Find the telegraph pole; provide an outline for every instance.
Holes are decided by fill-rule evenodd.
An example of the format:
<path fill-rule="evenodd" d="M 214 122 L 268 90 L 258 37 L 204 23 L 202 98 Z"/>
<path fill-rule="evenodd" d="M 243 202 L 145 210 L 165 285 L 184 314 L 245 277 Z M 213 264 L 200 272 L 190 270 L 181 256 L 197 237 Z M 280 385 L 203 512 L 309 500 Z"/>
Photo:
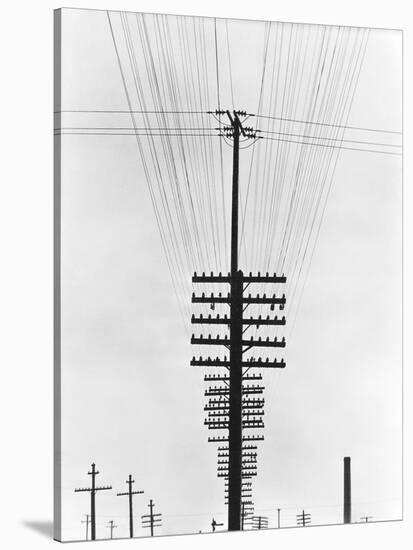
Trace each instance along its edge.
<path fill-rule="evenodd" d="M 236 112 L 233 120 L 228 110 L 227 114 L 231 122 L 233 130 L 233 170 L 232 193 L 232 219 L 231 242 L 231 296 L 230 311 L 231 315 L 230 336 L 231 340 L 230 355 L 230 361 L 229 422 L 229 456 L 228 485 L 229 502 L 228 511 L 228 530 L 240 530 L 242 463 L 242 410 L 241 406 L 242 392 L 242 300 L 243 285 L 242 272 L 238 272 L 238 209 L 239 187 L 239 138 L 242 127 Z"/>
<path fill-rule="evenodd" d="M 251 520 L 252 529 L 259 530 L 268 528 L 268 517 L 260 516 L 253 516 Z"/>
<path fill-rule="evenodd" d="M 89 514 L 85 514 L 86 520 L 83 520 L 80 522 L 86 524 L 86 542 L 88 539 L 88 530 L 90 521 L 90 517 Z"/>
<path fill-rule="evenodd" d="M 305 513 L 304 509 L 301 514 L 296 515 L 297 519 L 297 524 L 300 526 L 304 527 L 311 523 L 311 514 L 309 513 Z"/>
<path fill-rule="evenodd" d="M 263 436 L 255 435 L 243 436 L 243 429 L 264 428 L 263 417 L 264 399 L 250 396 L 263 394 L 264 387 L 259 385 L 243 385 L 244 380 L 261 381 L 263 375 L 249 373 L 250 369 L 259 368 L 285 368 L 285 361 L 254 359 L 243 360 L 243 354 L 254 346 L 271 347 L 285 347 L 285 339 L 280 340 L 245 339 L 243 334 L 251 326 L 285 325 L 285 318 L 256 317 L 244 318 L 243 312 L 251 304 L 268 304 L 272 310 L 277 303 L 283 310 L 285 303 L 285 294 L 281 297 L 253 296 L 244 297 L 244 292 L 251 283 L 286 283 L 286 276 L 253 274 L 245 275 L 238 267 L 239 162 L 240 141 L 259 140 L 258 131 L 244 125 L 241 119 L 251 116 L 244 111 L 216 110 L 215 115 L 228 117 L 228 124 L 217 128 L 226 141 L 232 140 L 233 148 L 232 201 L 231 226 L 231 271 L 226 275 L 203 274 L 199 276 L 195 273 L 192 279 L 193 283 L 226 283 L 230 285 L 230 293 L 223 297 L 221 293 L 207 297 L 203 292 L 201 296 L 192 295 L 192 303 L 228 304 L 231 316 L 215 317 L 192 316 L 191 322 L 198 324 L 212 324 L 229 326 L 229 337 L 203 338 L 192 335 L 191 344 L 222 345 L 229 349 L 229 359 L 193 357 L 190 365 L 208 367 L 222 367 L 230 371 L 219 375 L 206 375 L 205 381 L 216 381 L 224 384 L 209 387 L 204 395 L 211 397 L 205 409 L 209 413 L 205 423 L 209 429 L 227 430 L 229 435 L 212 437 L 208 440 L 228 444 L 218 450 L 226 452 L 225 460 L 218 460 L 218 477 L 223 477 L 227 480 L 228 530 L 242 530 L 242 518 L 241 509 L 244 499 L 250 497 L 243 494 L 243 480 L 252 478 L 257 473 L 256 454 L 250 454 L 258 448 L 248 443 L 263 440 Z M 224 457 L 219 454 L 219 459 Z"/>
<path fill-rule="evenodd" d="M 150 514 L 143 515 L 141 516 L 142 520 L 142 526 L 146 528 L 149 527 L 151 536 L 152 538 L 154 535 L 154 528 L 161 526 L 161 518 L 162 514 L 158 513 L 154 514 L 153 512 L 154 504 L 151 498 L 148 506 L 150 510 Z"/>
<path fill-rule="evenodd" d="M 368 523 L 372 518 L 373 520 L 373 516 L 364 516 L 360 518 L 363 522 Z"/>
<path fill-rule="evenodd" d="M 139 494 L 143 494 L 144 492 L 143 490 L 137 491 L 132 491 L 132 485 L 136 481 L 132 479 L 132 475 L 130 473 L 126 482 L 128 485 L 128 491 L 121 493 L 117 493 L 117 496 L 128 496 L 129 500 L 129 526 L 130 538 L 133 538 L 133 495 Z"/>
<path fill-rule="evenodd" d="M 351 523 L 351 457 L 344 457 L 344 515 L 344 524 L 347 524 Z"/>
<path fill-rule="evenodd" d="M 96 540 L 96 522 L 95 503 L 96 491 L 108 490 L 112 489 L 112 486 L 106 486 L 96 487 L 96 475 L 100 474 L 96 469 L 95 463 L 92 463 L 92 471 L 88 472 L 88 475 L 91 475 L 91 488 L 78 488 L 73 491 L 76 492 L 90 492 L 91 498 L 91 511 L 90 515 L 91 521 L 91 540 Z"/>
<path fill-rule="evenodd" d="M 281 509 L 279 508 L 277 508 L 277 528 L 280 528 L 280 515 Z"/>
<path fill-rule="evenodd" d="M 108 528 L 110 529 L 110 539 L 113 539 L 113 529 L 117 527 L 117 525 L 115 525 L 113 520 L 111 520 L 108 522 L 109 524 Z"/>
<path fill-rule="evenodd" d="M 249 500 L 244 500 L 242 501 L 241 510 L 241 530 L 245 530 L 244 529 L 248 521 L 253 514 L 254 509 L 253 504 L 253 502 Z"/>
<path fill-rule="evenodd" d="M 213 517 L 212 519 L 211 525 L 212 529 L 212 532 L 214 532 L 216 531 L 216 527 L 219 527 L 225 525 L 222 523 L 218 523 Z"/>

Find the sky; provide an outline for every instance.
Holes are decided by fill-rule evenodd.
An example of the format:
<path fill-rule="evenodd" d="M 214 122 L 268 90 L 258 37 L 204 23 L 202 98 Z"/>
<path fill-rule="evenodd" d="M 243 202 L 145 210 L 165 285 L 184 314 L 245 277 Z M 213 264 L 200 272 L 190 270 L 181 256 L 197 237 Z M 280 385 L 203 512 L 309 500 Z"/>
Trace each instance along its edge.
<path fill-rule="evenodd" d="M 115 495 L 126 490 L 125 480 L 131 473 L 144 494 L 135 496 L 135 537 L 148 535 L 139 523 L 151 498 L 164 517 L 158 535 L 209 531 L 212 518 L 226 522 L 223 481 L 216 476 L 216 449 L 204 424 L 204 371 L 188 366 L 192 355 L 207 352 L 190 348 L 190 312 L 201 312 L 190 304 L 192 271 L 228 270 L 231 147 L 215 135 L 209 150 L 194 139 L 173 142 L 167 156 L 164 149 L 174 140 L 153 139 L 162 178 L 152 169 L 151 142 L 145 137 L 137 141 L 132 131 L 149 121 L 143 115 L 78 111 L 138 111 L 143 96 L 148 110 L 157 106 L 148 75 L 157 75 L 165 90 L 168 84 L 164 62 L 176 62 L 175 84 L 181 93 L 174 105 L 192 102 L 191 110 L 216 110 L 218 103 L 256 114 L 303 120 L 323 120 L 353 127 L 334 137 L 346 148 L 332 150 L 331 163 L 327 167 L 324 148 L 262 139 L 240 154 L 240 182 L 245 240 L 240 244 L 240 266 L 246 271 L 285 271 L 287 280 L 287 327 L 276 334 L 287 338 L 286 369 L 264 373 L 266 407 L 264 437 L 258 448 L 258 475 L 253 481 L 254 510 L 276 525 L 276 508 L 281 508 L 281 526 L 295 526 L 295 515 L 303 509 L 311 513 L 313 525 L 342 522 L 343 456 L 352 457 L 353 522 L 367 515 L 378 521 L 402 518 L 401 224 L 401 157 L 352 148 L 399 152 L 401 121 L 401 32 L 384 30 L 365 30 L 233 20 L 145 16 L 149 39 L 143 37 L 143 16 L 113 12 L 64 9 L 62 37 L 62 92 L 60 109 L 62 170 L 61 290 L 62 468 L 62 540 L 84 539 L 84 519 L 90 507 L 88 493 L 75 494 L 73 489 L 90 485 L 90 463 L 97 462 L 97 483 L 114 487 L 97 495 L 97 538 L 109 537 L 108 521 L 115 520 L 117 537 L 128 537 L 127 499 Z M 247 122 L 271 136 L 314 135 L 324 143 L 338 143 L 322 128 L 283 121 L 273 122 L 256 115 Z M 171 206 L 176 239 L 163 242 L 153 205 L 166 225 L 162 196 Z M 161 36 L 168 30 L 169 56 L 155 57 L 148 69 L 143 48 L 150 41 L 156 54 L 163 51 Z M 204 115 L 173 120 L 187 125 L 218 126 Z M 283 245 L 289 205 L 293 205 L 290 246 Z M 190 212 L 186 184 L 198 184 L 194 212 Z M 360 77 L 347 89 L 344 76 L 351 66 Z M 138 60 L 133 66 L 126 43 L 125 24 Z M 99 131 L 92 135 L 72 128 L 132 128 L 128 130 Z M 178 54 L 180 44 L 187 44 L 186 68 Z M 189 178 L 184 177 L 182 150 L 188 156 Z M 312 74 L 320 74 L 321 89 L 312 88 Z M 206 71 L 192 81 L 187 75 L 198 68 Z M 361 131 L 354 128 L 384 129 L 395 134 Z M 196 62 L 200 45 L 204 48 L 203 67 Z M 325 46 L 324 67 L 315 54 Z M 170 180 L 172 159 L 176 160 L 175 179 Z M 352 45 L 366 54 L 351 57 Z M 152 127 L 162 126 L 165 119 L 156 117 Z M 336 102 L 342 90 L 348 104 Z M 172 250 L 183 260 L 174 265 Z M 142 160 L 149 164 L 149 184 Z M 340 118 L 332 117 L 339 107 L 344 110 Z M 191 96 L 191 81 L 200 87 Z M 178 33 L 189 30 L 186 43 Z M 186 256 L 185 243 L 195 251 Z M 181 203 L 173 193 L 183 192 Z M 135 83 L 141 77 L 141 94 Z"/>

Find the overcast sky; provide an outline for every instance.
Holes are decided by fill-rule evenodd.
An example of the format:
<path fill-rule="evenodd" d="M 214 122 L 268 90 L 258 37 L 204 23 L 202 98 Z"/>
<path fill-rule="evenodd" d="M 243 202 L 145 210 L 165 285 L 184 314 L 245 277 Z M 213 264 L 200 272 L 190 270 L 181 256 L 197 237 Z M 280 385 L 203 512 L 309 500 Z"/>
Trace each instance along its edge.
<path fill-rule="evenodd" d="M 100 472 L 97 484 L 112 484 L 113 490 L 97 494 L 97 537 L 109 537 L 108 521 L 113 519 L 118 526 L 114 536 L 128 536 L 127 498 L 115 495 L 126 490 L 127 474 L 132 474 L 143 494 L 135 497 L 135 536 L 148 535 L 139 525 L 150 498 L 164 517 L 159 535 L 210 530 L 211 517 L 227 522 L 222 480 L 216 477 L 216 446 L 208 442 L 203 412 L 205 387 L 202 370 L 188 366 L 193 353 L 189 340 L 190 270 L 183 270 L 188 278 L 187 304 L 180 304 L 175 294 L 135 138 L 131 135 L 64 135 L 62 141 L 62 540 L 83 539 L 85 516 L 90 510 L 89 495 L 73 493 L 74 488 L 90 485 L 89 466 L 94 460 Z M 276 524 L 276 508 L 281 508 L 282 525 L 295 525 L 295 514 L 306 508 L 315 524 L 342 522 L 343 456 L 352 456 L 354 522 L 366 514 L 377 520 L 401 519 L 401 156 L 343 149 L 339 154 L 322 224 L 307 276 L 300 279 L 302 298 L 287 319 L 287 329 L 276 334 L 287 337 L 286 370 L 264 373 L 266 406 L 264 442 L 258 445 L 258 476 L 253 480 L 255 513 L 269 516 L 270 527 Z M 63 13 L 62 110 L 129 110 L 106 11 L 64 9 Z M 351 126 L 401 131 L 401 32 L 371 29 L 347 124 Z M 257 113 L 266 33 L 266 23 L 223 19 L 217 25 L 221 68 L 231 61 L 231 71 L 222 69 L 221 103 Z M 62 114 L 62 127 L 130 127 L 130 116 L 74 113 Z M 297 61 L 307 48 L 317 48 L 323 27 L 298 25 L 294 30 L 298 39 Z M 399 144 L 400 135 L 346 132 L 345 138 Z M 240 191 L 245 196 L 252 148 L 241 154 Z M 231 149 L 224 143 L 223 169 L 226 206 L 231 174 Z M 110 16 L 123 65 L 127 65 L 122 43 L 120 14 L 112 12 Z M 270 60 L 275 61 L 280 42 L 288 40 L 290 27 L 286 26 L 284 35 L 274 33 L 268 42 Z M 252 251 L 253 201 L 246 217 L 246 247 Z M 243 270 L 259 270 L 259 259 L 240 251 Z M 211 41 L 214 20 L 205 22 L 207 59 L 215 56 Z M 295 168 L 295 148 L 286 162 L 284 175 L 287 189 Z M 273 112 L 269 87 L 260 112 L 279 116 L 279 107 Z M 229 269 L 223 248 L 222 272 Z M 350 29 L 350 41 L 361 31 Z M 171 43 L 177 45 L 179 38 L 172 33 Z M 225 229 L 218 209 L 217 222 Z M 279 266 L 269 261 L 270 272 Z M 171 15 L 172 32 L 177 20 Z M 149 29 L 155 20 L 148 16 Z M 264 140 L 253 147 L 264 147 Z"/>

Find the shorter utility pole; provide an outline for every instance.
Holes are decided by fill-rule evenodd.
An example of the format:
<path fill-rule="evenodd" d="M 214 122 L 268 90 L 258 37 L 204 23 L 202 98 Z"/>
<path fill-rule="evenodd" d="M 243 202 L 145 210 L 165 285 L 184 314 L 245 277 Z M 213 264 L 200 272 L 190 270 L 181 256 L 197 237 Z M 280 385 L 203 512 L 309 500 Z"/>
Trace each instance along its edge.
<path fill-rule="evenodd" d="M 241 507 L 241 530 L 244 530 L 245 526 L 247 525 L 249 520 L 251 520 L 251 516 L 252 516 L 254 512 L 254 508 L 253 503 L 251 500 L 247 500 L 242 502 Z M 243 482 L 246 483 L 250 483 L 248 482 Z"/>
<path fill-rule="evenodd" d="M 91 540 L 96 540 L 96 521 L 95 502 L 96 492 L 103 490 L 108 490 L 112 489 L 112 486 L 106 486 L 96 487 L 96 475 L 100 474 L 96 469 L 95 463 L 92 463 L 92 471 L 88 472 L 88 475 L 91 475 L 91 488 L 79 488 L 74 490 L 74 492 L 90 492 L 91 498 L 91 511 L 90 515 L 91 521 Z"/>
<path fill-rule="evenodd" d="M 311 514 L 309 513 L 305 513 L 304 509 L 302 512 L 302 513 L 296 515 L 297 519 L 297 525 L 304 527 L 311 523 Z"/>
<path fill-rule="evenodd" d="M 212 530 L 212 532 L 214 532 L 216 531 L 216 527 L 220 527 L 224 525 L 223 523 L 217 523 L 215 519 L 213 517 L 212 520 L 211 524 Z"/>
<path fill-rule="evenodd" d="M 117 525 L 115 525 L 113 520 L 111 520 L 108 522 L 109 524 L 108 528 L 110 529 L 110 538 L 113 539 L 113 529 L 117 527 Z"/>
<path fill-rule="evenodd" d="M 88 539 L 88 533 L 90 520 L 90 516 L 89 514 L 85 514 L 86 520 L 83 520 L 80 522 L 86 524 L 86 542 Z"/>
<path fill-rule="evenodd" d="M 142 520 L 142 525 L 144 528 L 149 527 L 150 529 L 151 537 L 155 536 L 154 535 L 154 528 L 162 526 L 161 519 L 162 514 L 160 513 L 154 514 L 153 512 L 154 504 L 151 498 L 148 506 L 150 510 L 150 514 L 143 515 L 141 516 Z"/>
<path fill-rule="evenodd" d="M 253 516 L 251 519 L 251 523 L 252 529 L 259 530 L 268 528 L 268 517 L 260 516 Z"/>
<path fill-rule="evenodd" d="M 364 522 L 367 523 L 372 519 L 373 519 L 373 516 L 364 516 L 362 517 L 359 518 Z"/>
<path fill-rule="evenodd" d="M 280 528 L 280 515 L 281 509 L 279 508 L 277 508 L 277 528 Z"/>
<path fill-rule="evenodd" d="M 343 521 L 345 525 L 351 523 L 351 457 L 344 457 L 344 498 Z"/>
<path fill-rule="evenodd" d="M 129 528 L 130 538 L 133 538 L 133 495 L 139 494 L 143 494 L 144 492 L 143 490 L 137 491 L 132 491 L 132 485 L 136 481 L 132 479 L 132 475 L 130 473 L 126 482 L 128 485 L 128 491 L 121 493 L 117 493 L 117 496 L 129 496 Z"/>

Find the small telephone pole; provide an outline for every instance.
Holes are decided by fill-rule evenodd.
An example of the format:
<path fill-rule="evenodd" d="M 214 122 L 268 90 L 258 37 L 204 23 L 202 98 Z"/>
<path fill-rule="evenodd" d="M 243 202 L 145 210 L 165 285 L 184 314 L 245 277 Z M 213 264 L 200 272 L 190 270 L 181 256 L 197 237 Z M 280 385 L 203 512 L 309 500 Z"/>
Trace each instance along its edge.
<path fill-rule="evenodd" d="M 109 524 L 108 528 L 110 529 L 110 538 L 113 539 L 113 529 L 117 527 L 117 525 L 115 525 L 113 520 L 111 520 L 108 522 Z"/>
<path fill-rule="evenodd" d="M 246 500 L 248 501 L 243 501 L 241 507 L 241 530 L 244 530 L 245 526 L 247 525 L 248 521 L 253 514 L 254 509 L 253 502 L 250 500 Z"/>
<path fill-rule="evenodd" d="M 268 517 L 260 516 L 253 516 L 251 519 L 251 523 L 252 529 L 256 530 L 267 529 L 268 527 Z"/>
<path fill-rule="evenodd" d="M 223 523 L 218 523 L 213 517 L 212 519 L 211 525 L 212 529 L 212 532 L 214 532 L 216 531 L 216 527 L 220 527 L 224 525 Z"/>
<path fill-rule="evenodd" d="M 90 520 L 90 516 L 89 514 L 85 514 L 86 520 L 82 520 L 81 523 L 84 524 L 82 523 L 86 524 L 86 542 L 88 539 L 88 533 Z"/>
<path fill-rule="evenodd" d="M 345 525 L 351 523 L 351 457 L 344 457 L 344 511 L 343 509 L 344 515 L 343 519 Z"/>
<path fill-rule="evenodd" d="M 76 492 L 90 492 L 91 498 L 91 511 L 90 515 L 91 521 L 91 540 L 96 540 L 96 523 L 95 502 L 96 492 L 104 490 L 111 490 L 113 486 L 106 486 L 96 487 L 96 475 L 100 474 L 96 469 L 95 463 L 92 463 L 92 471 L 88 472 L 88 475 L 91 475 L 91 488 L 78 488 L 73 491 Z"/>
<path fill-rule="evenodd" d="M 141 516 L 142 520 L 142 526 L 145 528 L 149 527 L 150 529 L 151 537 L 155 536 L 154 535 L 154 527 L 161 527 L 161 518 L 162 514 L 160 513 L 154 514 L 153 512 L 154 504 L 151 498 L 148 506 L 150 510 L 150 514 L 143 515 Z"/>
<path fill-rule="evenodd" d="M 364 522 L 367 523 L 372 519 L 373 519 L 373 516 L 363 516 L 359 518 Z"/>
<path fill-rule="evenodd" d="M 128 485 L 128 491 L 121 493 L 117 493 L 117 496 L 129 496 L 129 526 L 130 538 L 133 538 L 133 495 L 139 494 L 143 494 L 144 492 L 143 490 L 137 491 L 132 491 L 132 485 L 136 481 L 132 479 L 132 475 L 130 473 L 126 482 Z"/>
<path fill-rule="evenodd" d="M 277 508 L 277 528 L 280 528 L 280 515 L 281 509 L 279 508 Z"/>
<path fill-rule="evenodd" d="M 300 526 L 304 527 L 311 523 L 311 514 L 309 513 L 305 513 L 304 509 L 302 512 L 302 513 L 296 515 L 297 519 L 297 524 Z"/>

